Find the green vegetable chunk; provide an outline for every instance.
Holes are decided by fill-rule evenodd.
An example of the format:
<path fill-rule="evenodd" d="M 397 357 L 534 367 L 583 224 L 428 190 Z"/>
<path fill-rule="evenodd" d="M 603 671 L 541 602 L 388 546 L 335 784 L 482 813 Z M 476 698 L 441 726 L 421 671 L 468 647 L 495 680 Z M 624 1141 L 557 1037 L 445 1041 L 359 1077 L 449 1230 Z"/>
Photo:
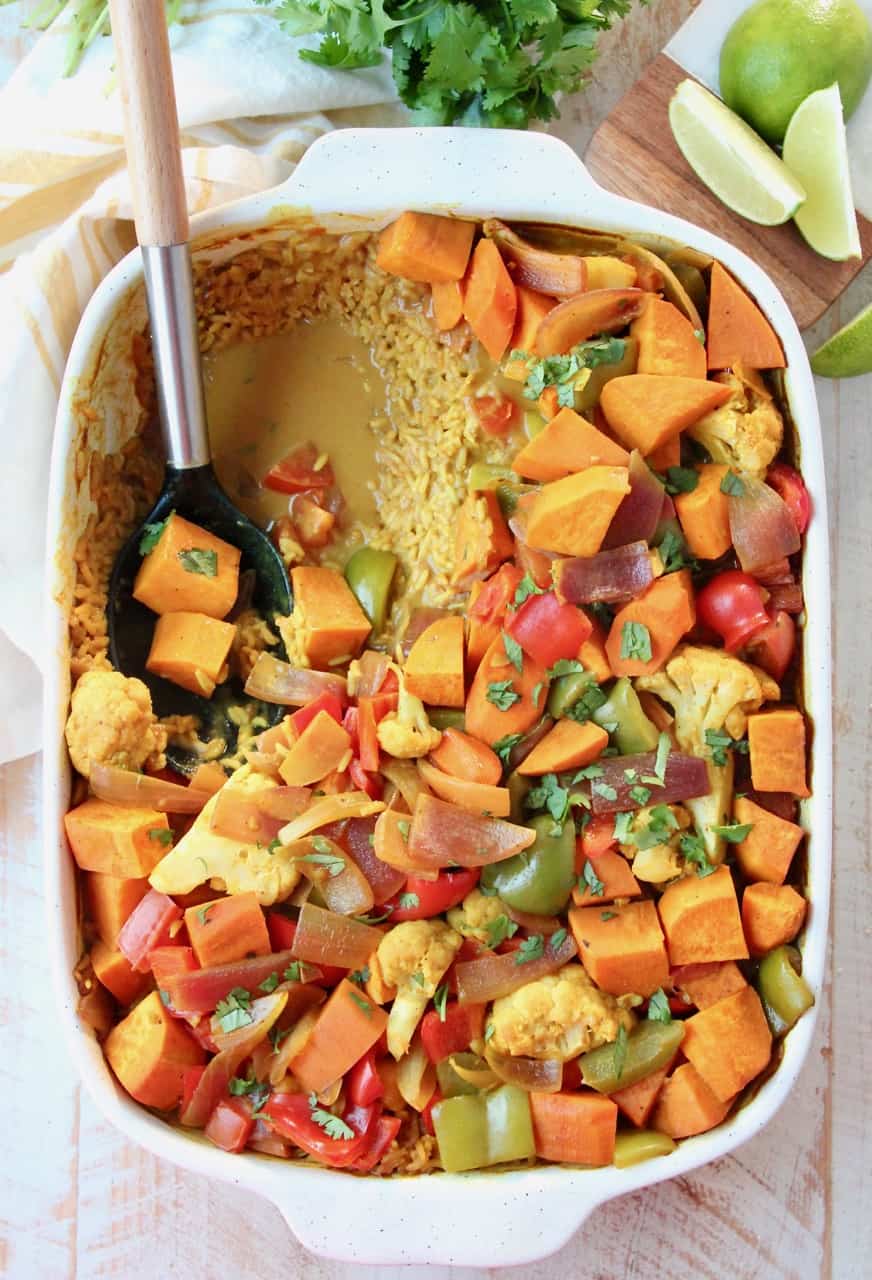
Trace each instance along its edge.
<path fill-rule="evenodd" d="M 649 1020 L 638 1025 L 626 1038 L 622 1053 L 616 1053 L 617 1044 L 605 1044 L 579 1057 L 584 1084 L 606 1095 L 636 1083 L 669 1063 L 680 1045 L 684 1035 L 684 1025 L 679 1021 L 665 1023 Z"/>
<path fill-rule="evenodd" d="M 350 558 L 345 567 L 344 575 L 347 582 L 377 634 L 383 631 L 386 622 L 392 586 L 398 562 L 397 557 L 388 551 L 365 546 L 358 549 Z"/>
<path fill-rule="evenodd" d="M 481 885 L 485 891 L 493 891 L 506 903 L 518 911 L 542 915 L 556 915 L 567 905 L 575 880 L 575 833 L 573 823 L 569 820 L 560 827 L 548 813 L 530 819 L 527 825 L 536 832 L 536 839 L 533 845 L 508 859 L 484 868 L 481 877 Z"/>
<path fill-rule="evenodd" d="M 439 1088 L 444 1098 L 450 1098 L 471 1095 L 477 1095 L 479 1091 L 476 1086 L 461 1077 L 454 1069 L 448 1057 L 438 1063 L 436 1067 L 436 1074 Z"/>
<path fill-rule="evenodd" d="M 615 359 L 600 363 L 591 368 L 590 376 L 576 392 L 575 399 L 576 410 L 583 414 L 589 413 L 599 401 L 602 390 L 606 383 L 614 378 L 635 373 L 638 359 L 638 339 L 628 337 L 622 340 L 622 349 L 614 348 Z"/>
<path fill-rule="evenodd" d="M 616 1138 L 613 1162 L 617 1168 L 626 1168 L 653 1158 L 667 1155 L 676 1150 L 677 1144 L 668 1135 L 654 1131 L 642 1130 L 635 1132 L 619 1133 Z"/>
<path fill-rule="evenodd" d="M 433 727 L 443 731 L 449 727 L 463 731 L 465 727 L 465 713 L 463 709 L 459 709 L 444 707 L 432 707 L 427 710 L 428 719 Z"/>
<path fill-rule="evenodd" d="M 526 1092 L 515 1086 L 505 1085 L 485 1094 L 479 1093 L 445 1098 L 435 1105 L 432 1112 L 434 1128 L 444 1169 L 449 1172 L 460 1172 L 528 1158 L 536 1153 L 529 1102 Z"/>
<path fill-rule="evenodd" d="M 627 677 L 621 677 L 614 684 L 605 703 L 593 712 L 592 719 L 610 732 L 613 741 L 620 755 L 639 754 L 657 749 L 660 733 L 645 714 L 635 690 Z"/>
<path fill-rule="evenodd" d="M 560 676 L 552 682 L 547 704 L 548 713 L 555 718 L 571 718 L 581 723 L 595 717 L 594 712 L 605 703 L 605 696 L 600 689 L 592 673 L 581 670 Z"/>
<path fill-rule="evenodd" d="M 814 995 L 800 972 L 800 957 L 796 949 L 789 946 L 781 946 L 765 955 L 760 963 L 757 983 L 760 996 L 774 1035 L 782 1035 L 794 1025 L 802 1014 L 814 1004 Z"/>

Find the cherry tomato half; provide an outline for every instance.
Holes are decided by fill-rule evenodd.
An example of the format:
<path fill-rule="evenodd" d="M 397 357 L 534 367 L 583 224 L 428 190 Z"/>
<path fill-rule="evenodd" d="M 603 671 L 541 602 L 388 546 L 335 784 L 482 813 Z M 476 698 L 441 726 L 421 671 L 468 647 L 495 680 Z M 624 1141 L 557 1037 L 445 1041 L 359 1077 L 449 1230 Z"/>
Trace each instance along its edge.
<path fill-rule="evenodd" d="M 307 441 L 296 446 L 288 455 L 273 466 L 262 481 L 263 486 L 274 491 L 291 494 L 307 490 L 317 490 L 328 489 L 336 482 L 331 464 L 327 461 L 318 466 L 322 456 L 314 443 Z"/>
<path fill-rule="evenodd" d="M 778 493 L 791 513 L 799 533 L 803 534 L 808 526 L 811 514 L 811 501 L 806 487 L 799 473 L 792 467 L 787 464 L 778 462 L 770 467 L 766 477 L 767 483 Z"/>
<path fill-rule="evenodd" d="M 518 405 L 508 397 L 488 395 L 474 398 L 473 406 L 484 434 L 495 437 L 504 437 L 520 418 L 520 411 Z"/>
<path fill-rule="evenodd" d="M 750 637 L 769 624 L 770 618 L 766 611 L 764 590 L 752 576 L 739 570 L 729 570 L 711 579 L 696 597 L 697 614 L 701 623 L 721 636 L 728 651 L 733 652 L 749 641 Z"/>
<path fill-rule="evenodd" d="M 746 645 L 747 657 L 779 682 L 783 679 L 790 665 L 796 647 L 796 626 L 791 615 L 783 610 L 777 610 L 766 626 L 755 633 Z"/>

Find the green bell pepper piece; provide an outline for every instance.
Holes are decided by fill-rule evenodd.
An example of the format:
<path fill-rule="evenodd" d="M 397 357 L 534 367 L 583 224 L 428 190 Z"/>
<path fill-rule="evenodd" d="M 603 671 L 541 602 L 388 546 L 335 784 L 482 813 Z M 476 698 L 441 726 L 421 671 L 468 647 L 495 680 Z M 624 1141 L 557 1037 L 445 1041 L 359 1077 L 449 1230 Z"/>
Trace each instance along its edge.
<path fill-rule="evenodd" d="M 626 338 L 623 358 L 617 362 L 600 364 L 590 370 L 590 375 L 575 392 L 575 407 L 577 412 L 582 413 L 590 411 L 598 403 L 603 388 L 607 382 L 613 378 L 635 373 L 638 360 L 638 340 L 634 338 Z"/>
<path fill-rule="evenodd" d="M 344 572 L 345 578 L 377 635 L 382 632 L 386 621 L 392 586 L 399 559 L 390 551 L 364 546 L 355 551 L 346 564 Z"/>
<path fill-rule="evenodd" d="M 636 1132 L 619 1133 L 616 1138 L 613 1162 L 617 1168 L 626 1168 L 649 1159 L 670 1154 L 678 1148 L 676 1142 L 666 1134 L 654 1131 L 641 1130 Z"/>
<path fill-rule="evenodd" d="M 583 671 L 558 677 L 552 683 L 547 702 L 547 712 L 556 719 L 568 717 L 582 722 L 592 717 L 597 703 L 605 702 L 605 696 L 599 688 L 592 672 Z M 576 705 L 584 698 L 582 708 Z M 573 715 L 569 716 L 573 708 L 577 708 Z"/>
<path fill-rule="evenodd" d="M 428 707 L 427 712 L 428 719 L 433 727 L 443 731 L 448 728 L 460 729 L 462 732 L 465 728 L 465 710 L 446 707 Z"/>
<path fill-rule="evenodd" d="M 800 957 L 796 949 L 788 946 L 781 946 L 765 955 L 759 965 L 757 986 L 774 1035 L 782 1035 L 796 1023 L 801 1015 L 814 1004 L 814 995 L 800 972 Z"/>
<path fill-rule="evenodd" d="M 509 791 L 510 801 L 510 811 L 509 820 L 518 825 L 523 825 L 525 821 L 525 811 L 524 802 L 532 786 L 532 779 L 513 771 L 504 784 Z"/>
<path fill-rule="evenodd" d="M 575 829 L 570 817 L 555 836 L 557 827 L 551 815 L 544 814 L 532 818 L 526 825 L 537 833 L 534 845 L 507 859 L 483 868 L 480 884 L 486 889 L 495 891 L 504 902 L 519 911 L 541 915 L 555 916 L 567 905 L 575 879 Z"/>
<path fill-rule="evenodd" d="M 476 462 L 471 465 L 468 472 L 468 489 L 472 492 L 482 492 L 490 490 L 496 490 L 502 482 L 517 484 L 519 480 L 518 475 L 511 468 L 495 464 L 483 462 Z"/>
<path fill-rule="evenodd" d="M 528 1093 L 516 1086 L 504 1085 L 483 1095 L 487 1114 L 488 1144 L 488 1161 L 490 1165 L 520 1160 L 535 1155 L 535 1144 Z"/>
<path fill-rule="evenodd" d="M 679 1021 L 664 1023 L 648 1020 L 639 1024 L 626 1038 L 622 1065 L 620 1043 L 616 1041 L 599 1047 L 581 1056 L 578 1061 L 582 1072 L 583 1083 L 601 1093 L 608 1094 L 636 1083 L 669 1063 L 680 1045 L 684 1035 L 684 1025 Z"/>
<path fill-rule="evenodd" d="M 532 410 L 527 410 L 524 414 L 524 432 L 528 439 L 532 440 L 544 430 L 547 424 L 545 419 L 537 412 Z"/>
<path fill-rule="evenodd" d="M 635 690 L 627 677 L 621 677 L 614 683 L 605 703 L 593 712 L 592 718 L 599 726 L 608 728 L 620 755 L 638 754 L 656 750 L 660 732 L 645 714 Z"/>
<path fill-rule="evenodd" d="M 454 1069 L 449 1057 L 436 1064 L 436 1074 L 439 1088 L 443 1096 L 447 1098 L 465 1095 L 476 1095 L 481 1091 L 476 1086 L 461 1077 Z"/>
<path fill-rule="evenodd" d="M 489 1092 L 445 1098 L 433 1106 L 432 1117 L 441 1161 L 446 1172 L 459 1172 L 528 1158 L 536 1153 L 528 1095 L 517 1086 L 505 1085 Z"/>

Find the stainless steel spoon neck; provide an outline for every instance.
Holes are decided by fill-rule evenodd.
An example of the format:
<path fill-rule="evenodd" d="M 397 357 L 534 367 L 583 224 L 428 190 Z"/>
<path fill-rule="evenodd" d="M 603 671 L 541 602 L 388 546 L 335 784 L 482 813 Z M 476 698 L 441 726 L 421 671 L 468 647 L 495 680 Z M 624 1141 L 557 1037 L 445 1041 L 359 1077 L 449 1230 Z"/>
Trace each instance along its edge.
<path fill-rule="evenodd" d="M 142 252 L 158 392 L 160 416 L 169 464 L 181 470 L 203 466 L 211 461 L 208 436 L 189 245 L 184 243 L 167 246 L 142 246 Z"/>

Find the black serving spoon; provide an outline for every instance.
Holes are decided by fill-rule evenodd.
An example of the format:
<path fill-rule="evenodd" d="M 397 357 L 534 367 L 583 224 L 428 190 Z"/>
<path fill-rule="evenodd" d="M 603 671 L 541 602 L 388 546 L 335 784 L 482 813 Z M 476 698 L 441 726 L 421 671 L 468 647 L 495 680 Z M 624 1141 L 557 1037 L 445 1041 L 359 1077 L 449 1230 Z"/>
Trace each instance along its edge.
<path fill-rule="evenodd" d="M 162 432 L 167 459 L 163 490 L 144 524 L 157 525 L 174 511 L 241 549 L 240 582 L 250 586 L 250 602 L 267 620 L 290 613 L 291 593 L 284 563 L 268 537 L 235 507 L 218 483 L 212 468 L 207 428 L 189 246 L 189 226 L 182 175 L 177 115 L 163 0 L 110 0 L 111 24 L 124 111 L 125 141 L 137 230 L 143 260 Z M 125 544 L 116 561 L 110 579 L 107 612 L 110 659 L 117 670 L 145 681 L 158 716 L 195 714 L 201 721 L 200 739 L 223 738 L 232 751 L 238 732 L 231 713 L 244 697 L 238 681 L 225 683 L 209 701 L 145 670 L 156 616 L 132 597 L 133 583 L 141 562 L 140 545 L 145 529 L 140 527 Z M 174 767 L 190 773 L 201 758 L 194 752 L 172 745 L 167 753 Z M 285 709 L 269 705 L 262 712 L 272 724 Z"/>

